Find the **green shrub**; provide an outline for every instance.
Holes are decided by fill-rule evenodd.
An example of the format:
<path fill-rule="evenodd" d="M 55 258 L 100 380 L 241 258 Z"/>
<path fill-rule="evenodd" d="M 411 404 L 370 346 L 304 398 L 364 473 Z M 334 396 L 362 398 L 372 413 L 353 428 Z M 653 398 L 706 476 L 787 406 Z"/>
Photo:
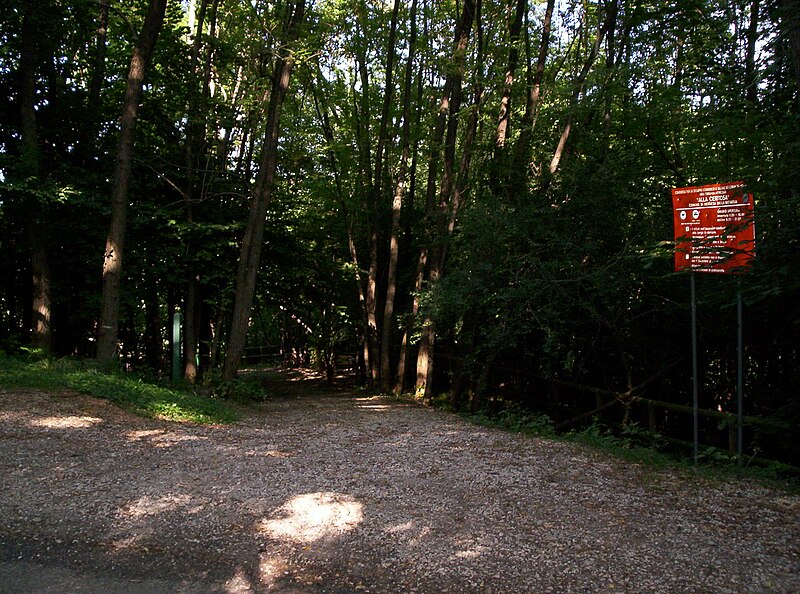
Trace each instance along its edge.
<path fill-rule="evenodd" d="M 232 400 L 242 402 L 258 401 L 266 399 L 265 381 L 265 374 L 261 372 L 252 373 L 229 380 L 224 380 L 218 370 L 213 370 L 205 374 L 203 382 L 204 388 L 210 393 L 213 398 L 223 400 Z"/>
<path fill-rule="evenodd" d="M 518 403 L 509 403 L 508 405 L 496 412 L 492 412 L 487 409 L 483 409 L 474 415 L 465 415 L 467 419 L 480 425 L 496 427 L 509 431 L 523 433 L 527 435 L 544 436 L 553 436 L 555 432 L 552 421 L 547 415 L 534 413 L 524 410 Z"/>

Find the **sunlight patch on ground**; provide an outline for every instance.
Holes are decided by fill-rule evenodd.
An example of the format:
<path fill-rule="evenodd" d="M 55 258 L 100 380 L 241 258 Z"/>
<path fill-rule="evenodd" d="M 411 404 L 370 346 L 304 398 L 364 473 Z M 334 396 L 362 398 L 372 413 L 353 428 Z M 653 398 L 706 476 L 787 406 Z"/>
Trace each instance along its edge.
<path fill-rule="evenodd" d="M 143 439 L 149 437 L 163 434 L 165 430 L 158 429 L 153 430 L 143 430 L 131 431 L 125 434 L 126 438 L 132 441 L 132 440 Z"/>
<path fill-rule="evenodd" d="M 241 592 L 246 592 L 251 591 L 253 586 L 250 581 L 245 572 L 241 567 L 236 569 L 236 572 L 233 577 L 226 581 L 224 585 L 225 592 L 229 594 L 237 594 Z"/>
<path fill-rule="evenodd" d="M 134 535 L 112 541 L 109 545 L 115 550 L 121 550 L 138 549 L 147 552 L 147 548 L 140 544 L 144 539 L 143 533 Z"/>
<path fill-rule="evenodd" d="M 399 541 L 404 543 L 413 547 L 419 546 L 427 540 L 431 533 L 430 526 L 422 526 L 417 522 L 412 520 L 407 522 L 388 527 L 384 529 L 385 533 L 393 535 Z"/>
<path fill-rule="evenodd" d="M 486 546 L 472 542 L 468 539 L 459 539 L 456 544 L 462 549 L 457 551 L 451 557 L 453 560 L 458 559 L 475 559 L 479 557 L 488 550 Z"/>
<path fill-rule="evenodd" d="M 137 519 L 162 513 L 184 506 L 191 500 L 190 496 L 185 494 L 179 495 L 172 494 L 156 498 L 145 496 L 121 508 L 119 514 L 126 519 Z"/>
<path fill-rule="evenodd" d="M 103 422 L 101 418 L 86 416 L 76 416 L 54 417 L 56 416 L 30 420 L 30 424 L 33 426 L 49 428 L 88 428 L 99 424 Z"/>
<path fill-rule="evenodd" d="M 370 403 L 366 404 L 360 404 L 356 405 L 357 408 L 362 410 L 373 411 L 379 412 L 393 409 L 394 407 L 390 405 L 384 404 L 373 404 Z"/>
<path fill-rule="evenodd" d="M 309 380 L 322 380 L 326 378 L 325 373 L 317 370 L 305 368 L 296 368 L 291 370 L 296 374 L 294 377 L 290 377 L 289 381 L 295 382 Z"/>
<path fill-rule="evenodd" d="M 295 456 L 295 454 L 286 451 L 278 450 L 271 450 L 263 451 L 255 449 L 250 449 L 245 452 L 245 455 L 251 457 L 260 457 L 277 458 L 281 459 L 290 458 Z"/>
<path fill-rule="evenodd" d="M 297 496 L 291 499 L 278 510 L 275 518 L 261 521 L 258 530 L 274 538 L 290 540 L 299 543 L 311 543 L 325 538 L 337 536 L 351 531 L 359 525 L 363 518 L 363 506 L 354 498 L 348 495 L 330 492 L 316 492 Z"/>
<path fill-rule="evenodd" d="M 455 553 L 454 557 L 464 559 L 472 559 L 476 558 L 480 556 L 482 552 L 479 547 L 478 551 L 475 549 L 460 551 Z"/>
<path fill-rule="evenodd" d="M 146 440 L 151 442 L 155 447 L 164 448 L 173 446 L 181 442 L 188 441 L 207 440 L 208 438 L 199 436 L 180 434 L 168 432 L 159 428 L 158 430 L 144 430 L 130 431 L 124 436 L 130 441 L 141 441 Z"/>
<path fill-rule="evenodd" d="M 270 588 L 276 586 L 277 581 L 287 574 L 288 566 L 285 560 L 272 554 L 262 554 L 259 565 L 259 578 L 262 586 Z"/>
<path fill-rule="evenodd" d="M 409 521 L 404 523 L 389 527 L 384 531 L 390 534 L 396 534 L 405 532 L 409 531 L 413 529 L 415 525 L 413 521 Z"/>

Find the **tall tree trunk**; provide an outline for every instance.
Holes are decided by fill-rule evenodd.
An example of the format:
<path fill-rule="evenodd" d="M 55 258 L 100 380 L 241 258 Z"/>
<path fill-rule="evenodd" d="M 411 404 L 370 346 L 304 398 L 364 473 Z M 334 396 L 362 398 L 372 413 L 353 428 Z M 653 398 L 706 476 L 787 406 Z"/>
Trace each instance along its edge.
<path fill-rule="evenodd" d="M 541 88 L 549 47 L 551 26 L 555 0 L 548 0 L 542 25 L 542 35 L 534 75 L 531 81 L 524 114 L 522 118 L 520 134 L 517 140 L 515 151 L 513 172 L 527 171 L 529 163 L 530 146 L 537 112 L 539 107 L 541 92 Z"/>
<path fill-rule="evenodd" d="M 422 286 L 426 264 L 427 251 L 423 248 L 420 252 L 418 260 L 417 270 L 412 287 L 412 307 L 405 320 L 397 367 L 396 382 L 392 393 L 401 394 L 406 388 L 406 371 L 408 358 L 409 337 L 413 329 L 419 309 L 419 301 L 418 296 Z M 419 141 L 414 139 L 409 176 L 408 211 L 413 212 L 416 193 L 416 183 L 417 163 L 419 151 Z M 417 74 L 416 89 L 416 105 L 421 106 L 424 94 L 424 72 L 423 67 L 421 63 Z M 421 109 L 415 109 L 414 126 L 418 129 L 421 119 Z M 409 216 L 406 223 L 406 235 L 411 237 L 411 217 Z M 428 20 L 424 19 L 423 37 L 428 38 Z M 423 0 L 423 15 L 425 12 L 425 4 Z"/>
<path fill-rule="evenodd" d="M 52 335 L 51 330 L 51 277 L 47 251 L 42 236 L 43 226 L 37 221 L 32 221 L 29 230 L 29 239 L 31 254 L 32 286 L 32 328 L 31 345 L 45 354 L 49 354 L 51 350 Z"/>
<path fill-rule="evenodd" d="M 744 109 L 745 134 L 747 139 L 744 145 L 744 154 L 746 159 L 751 162 L 755 162 L 755 153 L 756 145 L 754 139 L 755 112 L 758 98 L 758 86 L 756 64 L 755 58 L 758 40 L 758 27 L 760 8 L 760 0 L 752 0 L 750 4 L 750 18 L 746 37 L 747 41 L 745 61 L 745 98 L 746 102 Z"/>
<path fill-rule="evenodd" d="M 196 16 L 196 27 L 191 57 L 191 80 L 193 84 L 189 92 L 187 110 L 187 120 L 185 144 L 186 183 L 185 194 L 187 221 L 191 229 L 194 223 L 193 205 L 198 192 L 197 174 L 207 149 L 206 134 L 207 97 L 209 92 L 210 77 L 213 55 L 212 43 L 206 53 L 201 86 L 197 84 L 199 77 L 199 58 L 209 0 L 202 0 Z M 187 267 L 183 341 L 183 377 L 190 383 L 195 383 L 198 375 L 198 351 L 200 314 L 200 273 L 194 262 L 192 245 L 190 238 L 186 251 Z M 214 0 L 211 8 L 210 35 L 213 39 L 215 32 L 218 0 Z"/>
<path fill-rule="evenodd" d="M 266 214 L 272 195 L 276 169 L 281 109 L 287 93 L 294 57 L 288 46 L 297 38 L 304 15 L 305 5 L 303 0 L 295 3 L 286 34 L 286 43 L 282 44 L 276 59 L 272 88 L 268 107 L 264 146 L 258 175 L 252 195 L 250 211 L 240 253 L 236 285 L 236 293 L 227 350 L 222 378 L 229 380 L 235 378 L 246 341 L 248 323 L 251 311 L 260 259 Z"/>
<path fill-rule="evenodd" d="M 497 148 L 504 148 L 510 119 L 510 104 L 512 88 L 516 69 L 518 62 L 518 44 L 523 20 L 527 6 L 527 0 L 518 0 L 514 20 L 511 25 L 509 41 L 508 63 L 505 75 L 503 91 L 501 98 L 495 144 Z"/>
<path fill-rule="evenodd" d="M 412 307 L 412 313 L 413 319 L 408 322 L 413 324 L 419 312 L 419 294 L 422 289 L 428 264 L 429 255 L 435 235 L 435 207 L 436 181 L 444 136 L 450 104 L 450 93 L 453 82 L 449 76 L 445 82 L 441 101 L 439 107 L 428 162 L 428 175 L 426 187 L 425 230 L 424 242 L 419 254 L 415 284 L 414 301 Z M 416 370 L 416 394 L 424 393 L 428 384 L 428 376 L 429 362 L 433 346 L 433 329 L 423 325 L 417 353 Z"/>
<path fill-rule="evenodd" d="M 445 83 L 445 93 L 439 111 L 439 119 L 444 115 L 447 119 L 447 132 L 444 149 L 444 166 L 439 195 L 439 210 L 445 212 L 449 211 L 449 204 L 453 181 L 456 137 L 458 122 L 457 118 L 461 100 L 461 88 L 467 47 L 475 15 L 476 4 L 475 0 L 465 0 L 461 17 L 456 27 L 453 54 L 453 68 Z M 423 394 L 425 400 L 429 402 L 432 396 L 433 360 L 433 352 L 435 340 L 435 332 L 431 318 L 427 317 L 423 324 L 417 359 L 417 375 L 416 390 L 418 394 Z M 439 278 L 441 270 L 437 251 L 444 247 L 439 245 L 429 262 L 428 278 L 434 284 Z M 430 234 L 434 241 L 441 241 L 443 237 Z M 428 197 L 431 192 L 429 175 Z"/>
<path fill-rule="evenodd" d="M 326 152 L 333 175 L 340 207 L 343 214 L 347 236 L 349 251 L 354 272 L 354 278 L 360 309 L 364 316 L 363 323 L 364 332 L 368 327 L 366 313 L 366 299 L 361 276 L 361 270 L 354 238 L 354 223 L 344 197 L 344 192 L 342 188 L 340 170 L 333 147 L 335 143 L 333 128 L 330 122 L 329 109 L 324 103 L 325 95 L 319 93 L 316 86 L 312 85 L 312 94 L 314 99 L 315 107 L 328 148 Z M 365 364 L 369 361 L 369 347 L 367 338 L 363 337 L 362 343 L 363 351 L 361 355 L 364 359 L 365 365 L 364 373 L 360 380 L 366 380 L 369 374 Z M 322 80 L 323 76 L 320 71 L 317 77 Z"/>
<path fill-rule="evenodd" d="M 154 280 L 148 283 L 146 292 L 147 298 L 145 305 L 145 361 L 148 366 L 155 371 L 159 372 L 162 370 L 163 356 L 163 325 L 160 312 L 161 304 L 157 283 Z"/>
<path fill-rule="evenodd" d="M 409 54 L 406 66 L 403 96 L 403 124 L 401 156 L 398 174 L 393 195 L 386 296 L 384 306 L 381 343 L 381 383 L 384 390 L 388 391 L 392 387 L 391 366 L 393 317 L 396 288 L 396 275 L 399 251 L 399 242 L 400 216 L 405 188 L 410 150 L 410 103 L 413 67 L 416 38 L 416 0 L 413 0 L 410 14 L 411 30 L 409 45 Z M 394 64 L 394 43 L 400 0 L 395 0 L 392 18 L 389 47 L 389 57 L 387 57 L 387 75 L 384 107 L 381 126 L 381 135 L 385 138 L 392 95 L 391 74 Z M 379 141 L 379 150 L 382 150 L 382 145 Z"/>
<path fill-rule="evenodd" d="M 760 0 L 752 0 L 750 6 L 750 20 L 747 32 L 747 41 L 745 71 L 745 80 L 746 88 L 745 95 L 749 104 L 748 109 L 755 107 L 757 100 L 757 87 L 755 57 L 758 38 L 758 26 L 760 7 Z"/>
<path fill-rule="evenodd" d="M 27 184 L 34 186 L 40 175 L 41 164 L 35 105 L 36 97 L 36 82 L 35 71 L 38 48 L 37 39 L 41 33 L 38 29 L 38 11 L 43 10 L 38 2 L 31 2 L 23 18 L 21 51 L 20 58 L 20 77 L 21 83 L 19 95 L 20 109 L 20 128 L 21 152 L 17 175 Z M 27 222 L 32 278 L 31 329 L 31 345 L 47 354 L 51 348 L 51 308 L 50 273 L 46 245 L 44 241 L 44 226 L 38 214 L 41 210 L 40 206 L 34 203 L 35 199 L 27 196 L 23 199 L 28 205 Z"/>
<path fill-rule="evenodd" d="M 590 52 L 573 84 L 573 91 L 567 115 L 558 144 L 555 150 L 549 166 L 549 174 L 554 174 L 557 170 L 563 155 L 566 144 L 572 129 L 575 108 L 584 88 L 585 81 L 598 55 L 605 36 L 615 24 L 617 16 L 617 0 L 612 0 L 606 7 L 606 15 L 604 20 L 600 25 Z"/>
<path fill-rule="evenodd" d="M 97 361 L 110 361 L 117 355 L 117 340 L 119 321 L 119 304 L 123 254 L 126 226 L 128 194 L 136 125 L 145 72 L 150 61 L 164 18 L 167 0 L 151 0 L 150 6 L 132 55 L 120 121 L 121 127 L 117 153 L 111 202 L 111 219 L 104 256 L 101 312 L 98 333 Z"/>
<path fill-rule="evenodd" d="M 94 147 L 100 121 L 100 96 L 105 78 L 107 49 L 107 39 L 109 12 L 109 2 L 102 1 L 98 12 L 94 59 L 86 105 L 87 116 L 79 132 L 79 139 L 78 148 L 80 159 L 85 162 L 90 156 Z"/>
<path fill-rule="evenodd" d="M 462 205 L 471 159 L 471 151 L 477 129 L 479 116 L 479 108 L 483 91 L 481 85 L 475 84 L 474 108 L 469 120 L 466 134 L 463 142 L 461 159 L 458 173 L 449 204 L 441 205 L 443 218 L 446 218 L 446 225 L 439 238 L 439 244 L 432 254 L 432 260 L 429 264 L 429 279 L 434 282 L 438 281 L 444 269 L 450 238 L 454 231 L 458 214 Z M 434 362 L 433 351 L 435 340 L 435 332 L 434 321 L 431 316 L 426 316 L 423 326 L 422 340 L 425 341 L 428 351 L 427 359 L 424 366 L 425 376 L 425 384 L 422 393 L 425 402 L 430 403 L 432 396 Z M 418 366 L 418 382 L 421 373 Z M 479 0 L 476 6 L 481 6 Z"/>
<path fill-rule="evenodd" d="M 371 388 L 379 376 L 379 353 L 377 319 L 378 232 L 377 211 L 375 184 L 380 184 L 373 174 L 371 152 L 369 74 L 366 41 L 357 46 L 355 59 L 358 66 L 358 76 L 361 90 L 359 95 L 356 90 L 356 80 L 351 81 L 354 105 L 356 137 L 358 146 L 358 159 L 363 188 L 361 193 L 363 209 L 367 224 L 369 262 L 364 293 L 364 305 L 363 353 L 367 384 Z M 359 2 L 357 16 L 363 40 L 367 39 L 366 16 L 367 8 L 365 2 Z"/>
<path fill-rule="evenodd" d="M 366 303 L 366 315 L 367 325 L 365 332 L 369 353 L 368 361 L 366 365 L 369 385 L 374 386 L 379 378 L 380 365 L 379 360 L 380 348 L 379 344 L 377 316 L 378 240 L 379 211 L 380 179 L 377 171 L 372 175 L 372 168 L 369 147 L 369 126 L 365 121 L 364 129 L 365 133 L 364 140 L 367 144 L 366 149 L 367 179 L 369 180 L 367 192 L 368 200 L 365 200 L 365 213 L 367 218 L 369 239 L 369 265 L 367 277 Z M 361 79 L 363 103 L 362 115 L 369 114 L 368 107 L 368 98 L 369 80 L 367 72 L 366 59 L 361 64 Z"/>

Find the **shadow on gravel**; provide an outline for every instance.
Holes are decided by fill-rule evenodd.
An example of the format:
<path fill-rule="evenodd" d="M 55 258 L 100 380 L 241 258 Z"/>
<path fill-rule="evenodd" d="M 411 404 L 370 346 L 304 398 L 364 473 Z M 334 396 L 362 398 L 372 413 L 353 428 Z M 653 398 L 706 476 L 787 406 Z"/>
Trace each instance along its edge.
<path fill-rule="evenodd" d="M 255 370 L 270 396 L 237 425 L 203 426 L 139 418 L 91 397 L 34 392 L 0 393 L 0 593 L 23 592 L 332 593 L 373 592 L 778 592 L 799 591 L 800 498 L 745 485 L 711 485 L 591 454 L 571 444 L 522 437 L 467 424 L 455 416 L 368 395 L 353 389 L 352 377 L 342 376 L 329 386 L 322 376 L 295 369 Z"/>

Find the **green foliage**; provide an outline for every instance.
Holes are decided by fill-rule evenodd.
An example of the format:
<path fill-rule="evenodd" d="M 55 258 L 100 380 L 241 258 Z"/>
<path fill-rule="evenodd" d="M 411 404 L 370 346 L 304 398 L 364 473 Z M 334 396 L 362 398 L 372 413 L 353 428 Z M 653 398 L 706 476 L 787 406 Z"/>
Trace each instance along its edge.
<path fill-rule="evenodd" d="M 37 389 L 58 392 L 66 390 L 73 390 L 112 402 L 120 407 L 140 415 L 180 422 L 190 422 L 208 424 L 233 422 L 236 418 L 236 413 L 218 401 L 197 395 L 188 391 L 165 387 L 146 382 L 132 374 L 124 372 L 102 373 L 93 364 L 66 359 L 44 359 L 26 362 L 5 356 L 0 359 L 0 386 L 6 389 Z"/>
<path fill-rule="evenodd" d="M 500 428 L 504 430 L 523 434 L 531 436 L 552 437 L 555 433 L 552 421 L 547 415 L 533 413 L 525 410 L 516 403 L 509 403 L 498 411 L 492 412 L 488 409 L 484 409 L 475 414 L 463 415 L 470 421 L 480 425 Z"/>
<path fill-rule="evenodd" d="M 735 283 L 721 278 L 698 278 L 704 407 L 730 410 L 732 313 L 738 285 L 744 294 L 748 405 L 754 414 L 800 420 L 800 370 L 796 337 L 800 321 L 800 167 L 800 119 L 785 16 L 773 3 L 761 3 L 752 69 L 746 61 L 751 2 L 619 2 L 617 20 L 577 96 L 574 81 L 582 69 L 604 11 L 601 3 L 575 3 L 555 16 L 536 119 L 523 122 L 542 25 L 543 5 L 530 3 L 518 49 L 506 150 L 496 148 L 494 136 L 511 45 L 508 5 L 484 3 L 481 24 L 466 51 L 459 130 L 452 136 L 458 170 L 474 91 L 482 90 L 477 134 L 452 235 L 445 240 L 427 225 L 426 179 L 441 184 L 442 160 L 430 172 L 433 134 L 444 78 L 451 69 L 453 32 L 460 4 L 450 1 L 418 4 L 410 107 L 413 174 L 408 176 L 402 215 L 391 359 L 398 360 L 399 338 L 417 295 L 423 310 L 411 339 L 427 315 L 436 331 L 435 391 L 458 373 L 480 394 L 509 383 L 506 370 L 620 391 L 649 380 L 653 399 L 686 402 L 687 280 L 672 273 L 670 187 L 743 178 L 755 194 L 759 257 L 751 271 Z M 325 368 L 341 353 L 357 353 L 366 317 L 356 282 L 365 294 L 374 233 L 377 318 L 385 302 L 392 194 L 399 172 L 405 58 L 410 52 L 410 2 L 401 6 L 396 48 L 387 48 L 391 6 L 383 1 L 328 0 L 309 4 L 303 41 L 291 48 L 297 59 L 281 121 L 279 163 L 263 244 L 248 345 L 276 347 Z M 199 282 L 202 364 L 213 369 L 224 352 L 239 244 L 261 156 L 272 65 L 289 5 L 278 3 L 219 3 L 200 33 L 188 30 L 188 2 L 171 2 L 149 71 L 139 117 L 130 193 L 119 336 L 125 365 L 164 374 L 169 315 L 185 308 L 189 278 Z M 56 3 L 35 15 L 35 110 L 40 162 L 33 176 L 23 154 L 20 114 L 22 22 L 29 3 L 11 0 L 0 27 L 0 207 L 0 346 L 15 350 L 31 343 L 31 229 L 46 250 L 51 273 L 53 350 L 60 355 L 93 356 L 120 106 L 132 49 L 148 3 L 115 3 L 110 11 L 106 58 L 97 62 L 98 2 Z M 412 295 L 420 247 L 430 248 L 428 262 L 445 241 L 448 255 L 442 275 Z M 631 424 L 617 433 L 591 429 L 583 437 L 631 450 L 654 441 Z M 386 122 L 391 139 L 383 157 L 383 179 L 374 180 L 381 103 L 387 90 L 395 93 Z M 244 400 L 264 397 L 256 383 L 246 380 L 214 386 L 215 395 Z M 548 165 L 568 118 L 572 127 L 559 168 L 551 174 Z M 518 410 L 495 422 L 545 431 Z M 397 53 L 394 89 L 386 88 L 385 55 Z M 531 133 L 521 163 L 511 157 L 523 131 Z M 442 370 L 440 354 L 450 354 L 464 367 Z M 89 94 L 95 74 L 101 78 L 99 96 Z M 431 206 L 448 203 L 436 186 Z M 371 204 L 375 182 L 381 182 L 377 205 Z M 449 213 L 433 213 L 442 229 Z"/>
<path fill-rule="evenodd" d="M 242 377 L 237 377 L 231 380 L 223 380 L 220 374 L 215 372 L 210 374 L 205 378 L 204 383 L 207 387 L 214 398 L 231 400 L 245 403 L 255 401 L 265 400 L 268 396 L 267 392 L 259 377 L 253 374 L 249 374 Z"/>
<path fill-rule="evenodd" d="M 796 491 L 800 488 L 800 476 L 795 468 L 779 463 L 764 465 L 739 464 L 736 455 L 711 447 L 700 451 L 697 465 L 683 452 L 672 450 L 661 436 L 646 430 L 633 423 L 616 432 L 601 422 L 596 416 L 586 428 L 564 434 L 556 434 L 551 418 L 523 409 L 518 403 L 510 403 L 493 412 L 485 408 L 476 414 L 462 415 L 469 421 L 482 426 L 492 427 L 525 435 L 561 440 L 582 445 L 637 464 L 643 464 L 654 469 L 666 467 L 683 471 L 696 473 L 713 480 L 744 479 L 760 481 L 774 487 Z"/>

